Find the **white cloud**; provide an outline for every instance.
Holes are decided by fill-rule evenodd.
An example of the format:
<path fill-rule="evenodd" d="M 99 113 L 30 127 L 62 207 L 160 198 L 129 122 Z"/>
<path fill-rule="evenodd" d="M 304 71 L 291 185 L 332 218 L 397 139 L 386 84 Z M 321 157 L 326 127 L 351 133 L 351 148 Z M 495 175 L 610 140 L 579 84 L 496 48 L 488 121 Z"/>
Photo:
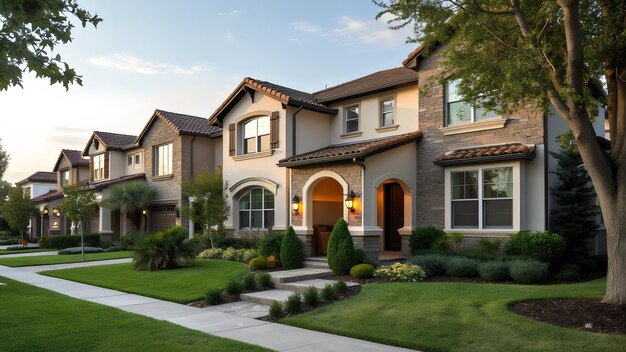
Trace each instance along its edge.
<path fill-rule="evenodd" d="M 193 65 L 189 67 L 160 63 L 154 63 L 140 58 L 128 53 L 115 53 L 109 55 L 89 58 L 88 62 L 94 65 L 120 70 L 149 75 L 161 73 L 191 74 L 211 70 L 211 67 L 203 64 Z"/>
<path fill-rule="evenodd" d="M 317 33 L 321 32 L 322 28 L 317 25 L 307 22 L 300 21 L 298 22 L 293 22 L 292 25 L 295 30 L 304 32 L 309 33 Z"/>
<path fill-rule="evenodd" d="M 335 29 L 335 33 L 340 36 L 344 36 L 350 38 L 355 38 L 360 42 L 366 44 L 373 44 L 391 47 L 403 45 L 408 37 L 412 35 L 412 27 L 410 26 L 397 30 L 393 30 L 389 29 L 388 21 L 394 18 L 389 14 L 384 14 L 379 20 L 373 20 L 363 21 L 346 16 L 342 16 L 340 21 L 343 25 L 339 28 Z"/>

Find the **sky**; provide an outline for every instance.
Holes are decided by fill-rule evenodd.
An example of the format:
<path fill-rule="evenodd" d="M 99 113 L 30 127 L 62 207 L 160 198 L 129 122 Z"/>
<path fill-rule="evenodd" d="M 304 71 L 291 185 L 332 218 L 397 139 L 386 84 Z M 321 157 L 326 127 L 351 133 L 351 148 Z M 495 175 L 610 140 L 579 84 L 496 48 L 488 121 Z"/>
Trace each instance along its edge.
<path fill-rule="evenodd" d="M 308 92 L 312 92 L 381 70 L 400 66 L 403 59 L 416 47 L 415 43 L 406 43 L 407 38 L 413 34 L 411 28 L 395 31 L 389 29 L 385 18 L 375 21 L 379 8 L 369 0 L 322 0 L 310 1 L 276 0 L 255 1 L 179 0 L 78 0 L 80 6 L 104 19 L 97 28 L 77 26 L 73 32 L 73 41 L 55 49 L 83 78 L 83 86 L 73 85 L 67 92 L 62 85 L 50 86 L 48 79 L 39 79 L 30 74 L 24 74 L 23 88 L 15 87 L 0 92 L 0 142 L 11 157 L 4 179 L 10 182 L 20 181 L 36 171 L 52 171 L 62 148 L 83 150 L 94 130 L 138 135 L 156 108 L 208 118 L 244 77 L 252 77 Z"/>

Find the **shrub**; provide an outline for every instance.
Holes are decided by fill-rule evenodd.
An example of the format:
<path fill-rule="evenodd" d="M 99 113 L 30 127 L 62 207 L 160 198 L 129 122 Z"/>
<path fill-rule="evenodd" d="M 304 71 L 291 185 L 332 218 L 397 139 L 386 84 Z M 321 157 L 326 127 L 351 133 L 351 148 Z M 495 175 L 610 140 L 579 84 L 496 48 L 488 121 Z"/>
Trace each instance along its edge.
<path fill-rule="evenodd" d="M 260 256 L 259 257 L 253 258 L 249 263 L 250 270 L 254 270 L 253 271 L 265 269 L 269 267 L 269 263 L 267 259 L 267 258 Z"/>
<path fill-rule="evenodd" d="M 357 264 L 350 269 L 350 274 L 352 277 L 359 278 L 368 278 L 373 276 L 373 273 L 375 269 L 373 265 L 369 264 Z"/>
<path fill-rule="evenodd" d="M 82 252 L 82 248 L 80 247 L 70 247 L 72 248 L 67 248 L 59 251 L 58 253 L 59 255 L 74 254 L 81 254 Z M 98 253 L 105 252 L 105 250 L 101 248 L 95 247 L 84 247 L 84 253 Z"/>
<path fill-rule="evenodd" d="M 280 265 L 280 261 L 278 260 L 276 256 L 271 256 L 267 257 L 269 268 L 275 268 L 279 266 Z"/>
<path fill-rule="evenodd" d="M 109 252 L 117 252 L 122 251 L 122 248 L 119 246 L 112 246 L 108 248 L 104 251 Z"/>
<path fill-rule="evenodd" d="M 41 248 L 61 249 L 81 246 L 81 236 L 77 235 L 49 236 L 40 237 L 39 241 Z M 91 247 L 100 247 L 100 236 L 97 234 L 85 234 L 84 237 L 84 245 Z"/>
<path fill-rule="evenodd" d="M 230 295 L 235 295 L 240 294 L 243 290 L 241 282 L 239 279 L 234 279 L 230 281 L 229 281 L 226 287 L 226 292 Z"/>
<path fill-rule="evenodd" d="M 538 232 L 522 231 L 515 234 L 511 235 L 506 245 L 506 250 L 507 254 L 526 256 L 539 261 L 550 263 L 556 263 L 561 257 L 565 250 L 565 240 L 560 236 L 547 231 L 543 232 Z"/>
<path fill-rule="evenodd" d="M 215 246 L 224 248 L 228 247 L 232 247 L 236 249 L 253 249 L 257 247 L 259 240 L 259 236 L 234 237 L 223 235 L 218 234 L 216 239 L 214 239 Z"/>
<path fill-rule="evenodd" d="M 147 233 L 143 231 L 140 231 L 136 232 L 131 232 L 125 235 L 121 236 L 120 247 L 125 250 L 130 249 L 131 249 L 143 238 L 147 235 Z"/>
<path fill-rule="evenodd" d="M 232 247 L 227 247 L 222 253 L 222 259 L 230 261 L 239 261 L 238 257 L 238 253 L 236 249 Z"/>
<path fill-rule="evenodd" d="M 206 298 L 207 304 L 211 305 L 215 305 L 220 304 L 224 301 L 223 292 L 222 290 L 217 288 L 213 288 L 213 289 L 208 290 L 206 294 Z"/>
<path fill-rule="evenodd" d="M 480 239 L 474 248 L 475 251 L 479 253 L 492 254 L 496 254 L 499 250 L 501 246 L 502 242 L 500 239 L 488 239 L 482 238 L 484 239 Z"/>
<path fill-rule="evenodd" d="M 374 271 L 374 277 L 387 277 L 390 281 L 407 282 L 414 282 L 421 281 L 426 275 L 422 268 L 418 266 L 413 264 L 403 263 L 395 263 L 390 266 L 382 266 Z"/>
<path fill-rule="evenodd" d="M 300 312 L 301 311 L 302 301 L 301 295 L 299 293 L 295 292 L 289 296 L 285 304 L 285 309 L 288 313 L 292 314 L 296 314 Z"/>
<path fill-rule="evenodd" d="M 259 273 L 257 276 L 257 283 L 259 287 L 268 288 L 273 288 L 275 285 L 270 274 L 266 273 Z"/>
<path fill-rule="evenodd" d="M 580 280 L 580 273 L 581 271 L 579 266 L 571 263 L 566 263 L 561 266 L 559 270 L 554 277 L 556 280 L 563 281 L 576 281 Z"/>
<path fill-rule="evenodd" d="M 303 245 L 296 235 L 294 229 L 290 225 L 281 243 L 280 252 L 280 257 L 282 265 L 286 268 L 291 269 L 302 268 L 304 259 Z"/>
<path fill-rule="evenodd" d="M 478 275 L 478 266 L 479 262 L 473 259 L 460 257 L 453 257 L 447 261 L 446 266 L 446 274 L 450 276 L 465 277 L 470 277 Z"/>
<path fill-rule="evenodd" d="M 353 254 L 353 261 L 354 265 L 361 264 L 369 264 L 368 261 L 365 256 L 363 249 L 359 248 L 355 248 Z"/>
<path fill-rule="evenodd" d="M 310 286 L 305 290 L 304 295 L 304 303 L 309 306 L 312 307 L 316 306 L 319 302 L 319 294 L 317 289 L 313 286 Z"/>
<path fill-rule="evenodd" d="M 281 243 L 283 238 L 283 234 L 277 233 L 271 233 L 266 235 L 259 240 L 257 249 L 260 255 L 267 257 L 272 256 L 278 257 L 280 253 Z"/>
<path fill-rule="evenodd" d="M 441 275 L 445 274 L 446 270 L 446 264 L 449 259 L 447 256 L 439 254 L 428 254 L 426 255 L 418 255 L 411 258 L 410 262 L 421 267 L 425 272 L 428 276 L 437 275 Z"/>
<path fill-rule="evenodd" d="M 464 236 L 462 233 L 458 233 L 454 232 L 456 233 L 452 233 L 445 236 L 445 243 L 448 248 L 454 252 L 461 252 L 463 249 L 463 245 L 462 243 Z"/>
<path fill-rule="evenodd" d="M 273 301 L 269 309 L 269 316 L 273 318 L 279 318 L 282 316 L 283 312 L 283 308 L 280 302 L 276 301 Z"/>
<path fill-rule="evenodd" d="M 518 260 L 510 262 L 510 275 L 516 282 L 523 283 L 535 283 L 544 280 L 547 275 L 548 265 L 544 263 L 534 260 Z"/>
<path fill-rule="evenodd" d="M 425 227 L 418 227 L 413 230 L 409 241 L 409 245 L 412 251 L 416 251 L 422 249 L 430 249 L 445 238 L 445 234 L 442 230 L 438 229 L 433 226 L 429 226 Z"/>
<path fill-rule="evenodd" d="M 6 239 L 4 240 L 0 240 L 0 246 L 11 245 L 16 245 L 20 242 L 19 241 L 18 239 Z"/>
<path fill-rule="evenodd" d="M 327 253 L 328 264 L 330 269 L 336 274 L 341 275 L 347 274 L 353 265 L 354 255 L 354 247 L 352 238 L 348 228 L 348 224 L 343 218 L 339 218 L 332 230 L 328 244 Z"/>
<path fill-rule="evenodd" d="M 334 285 L 335 291 L 338 293 L 344 293 L 348 291 L 348 287 L 345 281 L 341 280 L 339 280 L 334 283 Z"/>
<path fill-rule="evenodd" d="M 244 262 L 248 262 L 252 260 L 254 258 L 259 256 L 258 251 L 255 249 L 246 249 L 243 253 L 243 254 L 242 258 Z"/>
<path fill-rule="evenodd" d="M 324 301 L 329 301 L 333 300 L 336 292 L 334 285 L 330 284 L 326 284 L 322 290 L 321 293 L 322 299 L 326 300 Z"/>
<path fill-rule="evenodd" d="M 197 258 L 202 259 L 221 259 L 223 254 L 224 250 L 220 248 L 211 248 L 203 251 L 197 255 Z"/>
<path fill-rule="evenodd" d="M 256 289 L 256 279 L 254 274 L 250 273 L 247 273 L 242 279 L 242 285 L 244 289 L 248 291 L 252 291 Z"/>
<path fill-rule="evenodd" d="M 188 266 L 192 263 L 195 256 L 193 248 L 186 240 L 187 236 L 186 229 L 178 226 L 174 226 L 164 231 L 146 236 L 136 245 L 136 252 L 133 260 L 135 269 L 153 271 L 167 269 L 171 269 Z"/>
<path fill-rule="evenodd" d="M 509 263 L 500 261 L 492 261 L 490 262 L 484 262 L 479 264 L 478 268 L 479 276 L 483 279 L 487 281 L 494 282 L 502 281 L 506 280 L 509 276 Z"/>

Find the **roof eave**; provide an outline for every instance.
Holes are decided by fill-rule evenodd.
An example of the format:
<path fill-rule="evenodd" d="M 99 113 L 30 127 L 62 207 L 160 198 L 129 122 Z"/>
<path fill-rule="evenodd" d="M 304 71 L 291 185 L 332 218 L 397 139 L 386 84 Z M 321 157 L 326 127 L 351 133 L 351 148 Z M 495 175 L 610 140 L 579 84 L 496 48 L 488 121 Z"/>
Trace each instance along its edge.
<path fill-rule="evenodd" d="M 331 95 L 324 97 L 317 96 L 319 102 L 325 104 L 330 104 L 335 103 L 339 101 L 356 98 L 379 93 L 389 90 L 396 89 L 408 86 L 418 82 L 417 76 L 415 78 L 399 80 L 389 83 L 382 85 L 377 86 L 369 89 L 364 89 L 354 90 L 346 93 L 340 94 Z"/>
<path fill-rule="evenodd" d="M 437 160 L 433 161 L 434 164 L 442 167 L 449 166 L 464 165 L 481 163 L 494 162 L 506 161 L 517 160 L 528 160 L 532 159 L 536 156 L 535 151 L 531 153 L 522 153 L 506 154 L 485 156 L 481 157 L 469 158 L 462 158 L 446 160 Z"/>
<path fill-rule="evenodd" d="M 361 160 L 363 159 L 363 155 L 360 153 L 354 153 L 352 154 L 348 154 L 337 156 L 329 157 L 325 157 L 313 159 L 300 160 L 291 162 L 279 162 L 276 166 L 283 167 L 287 167 L 289 168 L 294 167 L 311 165 L 325 163 L 340 161 L 351 160 L 355 158 Z"/>

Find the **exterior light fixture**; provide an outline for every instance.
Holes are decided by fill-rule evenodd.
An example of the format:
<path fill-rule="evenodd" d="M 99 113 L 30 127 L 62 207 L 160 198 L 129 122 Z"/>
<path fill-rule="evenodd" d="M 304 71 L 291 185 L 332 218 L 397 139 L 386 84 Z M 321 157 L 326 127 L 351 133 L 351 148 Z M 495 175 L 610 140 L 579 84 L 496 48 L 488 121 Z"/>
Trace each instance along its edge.
<path fill-rule="evenodd" d="M 356 196 L 354 192 L 355 191 L 350 191 L 345 200 L 345 205 L 347 209 L 351 212 L 355 212 L 354 205 L 354 200 Z"/>
<path fill-rule="evenodd" d="M 57 221 L 53 221 L 51 226 L 53 230 L 54 229 L 58 229 L 59 227 L 59 222 Z"/>
<path fill-rule="evenodd" d="M 42 215 L 47 216 L 49 212 L 48 208 L 44 208 L 42 212 Z"/>
<path fill-rule="evenodd" d="M 148 212 L 148 210 L 146 209 L 142 209 L 141 213 L 143 214 L 141 215 L 147 216 Z"/>
<path fill-rule="evenodd" d="M 294 195 L 291 201 L 291 204 L 294 215 L 299 213 L 299 206 L 300 200 L 298 196 L 296 195 Z"/>
<path fill-rule="evenodd" d="M 60 210 L 57 208 L 53 208 L 52 213 L 56 216 L 60 216 Z"/>

